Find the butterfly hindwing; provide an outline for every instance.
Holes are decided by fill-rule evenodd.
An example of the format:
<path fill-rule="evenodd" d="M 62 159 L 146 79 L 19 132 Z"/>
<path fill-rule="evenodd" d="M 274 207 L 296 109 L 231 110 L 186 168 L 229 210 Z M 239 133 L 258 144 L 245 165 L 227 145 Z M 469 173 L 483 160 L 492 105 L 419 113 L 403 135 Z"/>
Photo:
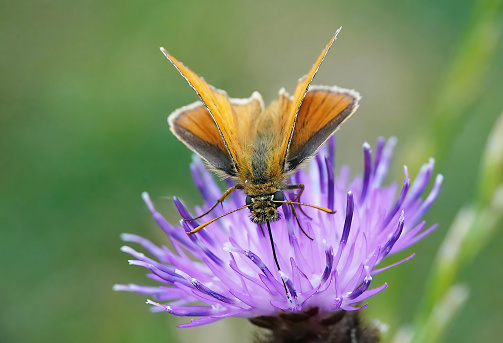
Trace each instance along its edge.
<path fill-rule="evenodd" d="M 304 161 L 315 153 L 321 146 L 340 126 L 349 117 L 357 110 L 360 97 L 359 93 L 353 90 L 344 89 L 338 87 L 312 86 L 306 95 L 298 113 L 288 153 L 286 171 L 293 171 Z"/>
<path fill-rule="evenodd" d="M 216 124 L 207 108 L 199 101 L 190 105 L 182 107 L 171 114 L 168 118 L 171 130 L 175 136 L 192 150 L 209 163 L 212 167 L 233 177 L 236 173 L 235 165 L 227 149 Z"/>

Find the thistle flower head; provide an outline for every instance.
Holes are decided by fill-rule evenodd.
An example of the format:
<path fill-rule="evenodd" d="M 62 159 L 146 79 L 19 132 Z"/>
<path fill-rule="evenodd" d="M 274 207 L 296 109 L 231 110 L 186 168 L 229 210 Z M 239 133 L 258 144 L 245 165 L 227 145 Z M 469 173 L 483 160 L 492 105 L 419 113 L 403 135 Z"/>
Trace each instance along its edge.
<path fill-rule="evenodd" d="M 390 163 L 395 142 L 393 138 L 387 141 L 379 138 L 374 155 L 366 142 L 363 146 L 364 164 L 363 175 L 350 179 L 350 168 L 344 166 L 334 175 L 335 142 L 331 139 L 312 160 L 306 171 L 299 171 L 291 177 L 291 184 L 305 184 L 301 202 L 337 210 L 333 215 L 304 206 L 296 211 L 302 228 L 312 240 L 302 232 L 289 206 L 284 203 L 279 210 L 281 219 L 270 224 L 281 271 L 276 266 L 268 233 L 258 225 L 251 222 L 245 210 L 223 217 L 192 236 L 185 234 L 199 225 L 194 222 L 180 221 L 180 226 L 172 226 L 156 210 L 149 196 L 145 192 L 143 198 L 157 223 L 167 235 L 171 246 L 159 246 L 142 237 L 124 233 L 123 240 L 141 245 L 150 257 L 127 246 L 121 249 L 134 257 L 129 263 L 147 268 L 149 278 L 155 281 L 156 286 L 128 285 L 115 285 L 116 290 L 131 291 L 149 295 L 153 311 L 165 311 L 178 316 L 199 317 L 179 326 L 186 327 L 208 324 L 230 316 L 252 318 L 257 325 L 268 326 L 262 319 L 290 313 L 307 315 L 330 321 L 340 310 L 353 311 L 367 306 L 365 300 L 386 288 L 386 284 L 371 288 L 372 276 L 394 265 L 382 267 L 380 263 L 388 255 L 407 248 L 435 229 L 436 225 L 426 228 L 422 217 L 435 200 L 442 182 L 442 175 L 437 175 L 430 193 L 423 199 L 423 194 L 433 174 L 434 159 L 423 165 L 412 184 L 406 166 L 401 189 L 397 184 L 383 185 Z M 216 182 L 197 157 L 190 166 L 193 178 L 204 199 L 203 206 L 190 213 L 178 198 L 173 201 L 183 219 L 193 218 L 215 203 L 222 193 Z M 243 193 L 234 192 L 222 205 L 214 209 L 208 217 L 216 217 L 244 205 L 245 197 Z M 289 199 L 294 199 L 295 194 L 285 194 Z"/>

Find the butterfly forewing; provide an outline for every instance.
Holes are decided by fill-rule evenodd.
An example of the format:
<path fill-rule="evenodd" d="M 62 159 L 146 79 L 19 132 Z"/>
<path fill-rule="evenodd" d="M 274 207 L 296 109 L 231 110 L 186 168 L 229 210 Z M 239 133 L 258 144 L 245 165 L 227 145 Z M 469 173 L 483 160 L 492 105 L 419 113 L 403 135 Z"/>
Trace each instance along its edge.
<path fill-rule="evenodd" d="M 236 157 L 238 153 L 235 148 L 237 147 L 237 140 L 234 132 L 233 131 L 236 125 L 234 118 L 231 114 L 233 113 L 232 106 L 226 92 L 216 89 L 208 84 L 205 80 L 200 77 L 176 59 L 165 50 L 161 48 L 161 50 L 165 55 L 179 71 L 189 83 L 201 99 L 204 104 L 208 109 L 215 122 L 222 137 L 225 145 L 233 161 L 236 161 Z"/>
<path fill-rule="evenodd" d="M 254 92 L 249 99 L 234 99 L 227 96 L 226 92 L 213 87 L 163 49 L 163 53 L 175 66 L 199 95 L 205 108 L 190 108 L 184 112 L 184 108 L 174 112 L 170 117 L 169 121 L 172 127 L 172 131 L 190 148 L 210 163 L 215 168 L 224 172 L 230 176 L 234 176 L 250 168 L 247 158 L 248 147 L 253 144 L 256 134 L 254 129 L 256 119 L 263 111 L 263 100 L 258 92 Z M 208 130 L 204 130 L 209 123 Z"/>
<path fill-rule="evenodd" d="M 278 146 L 278 151 L 275 156 L 277 160 L 276 162 L 282 166 L 283 171 L 285 171 L 287 155 L 289 147 L 293 134 L 297 116 L 302 103 L 307 92 L 310 84 L 331 46 L 337 37 L 340 30 L 340 28 L 331 39 L 319 56 L 318 58 L 308 73 L 300 79 L 297 85 L 292 99 L 289 105 L 283 107 L 288 109 L 284 112 L 280 113 L 283 117 L 280 135 L 283 139 L 280 146 Z M 284 95 L 280 90 L 279 101 L 280 103 L 284 102 Z"/>

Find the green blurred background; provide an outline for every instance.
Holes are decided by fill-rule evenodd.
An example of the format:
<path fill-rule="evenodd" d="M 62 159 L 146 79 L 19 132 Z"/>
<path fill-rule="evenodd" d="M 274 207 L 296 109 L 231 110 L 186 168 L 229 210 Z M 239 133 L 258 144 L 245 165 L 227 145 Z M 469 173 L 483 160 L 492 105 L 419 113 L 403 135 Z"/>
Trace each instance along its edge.
<path fill-rule="evenodd" d="M 440 222 L 439 230 L 405 253 L 417 252 L 415 259 L 378 277 L 375 285 L 388 281 L 390 288 L 370 300 L 367 316 L 390 324 L 390 337 L 398 327 L 413 320 L 433 258 L 457 210 L 474 197 L 480 156 L 490 129 L 503 107 L 503 48 L 498 35 L 501 28 L 501 1 L 405 1 L 401 0 L 365 1 L 157 1 L 124 1 L 3 0 L 0 5 L 0 147 L 0 221 L 0 342 L 231 342 L 250 341 L 250 326 L 246 321 L 232 319 L 197 329 L 176 329 L 175 325 L 184 321 L 164 313 L 150 314 L 143 295 L 111 291 L 115 283 L 146 283 L 143 269 L 127 266 L 128 255 L 120 252 L 120 232 L 139 234 L 161 243 L 166 241 L 141 201 L 140 192 L 148 190 L 159 209 L 174 224 L 178 219 L 169 196 L 177 195 L 191 206 L 202 202 L 188 174 L 191 153 L 170 134 L 165 118 L 173 110 L 196 100 L 196 95 L 158 49 L 161 45 L 199 74 L 234 97 L 246 97 L 258 89 L 269 102 L 283 85 L 292 93 L 297 79 L 307 71 L 338 26 L 344 27 L 313 83 L 355 88 L 364 96 L 360 110 L 337 135 L 338 162 L 362 169 L 361 145 L 365 140 L 373 144 L 378 136 L 397 136 L 399 141 L 390 179 L 403 180 L 403 164 L 409 165 L 412 176 L 429 155 L 437 156 L 437 171 L 445 175 L 444 187 L 436 204 L 427 216 L 428 223 Z M 503 236 L 497 233 L 488 245 L 458 276 L 472 290 L 468 301 L 445 337 L 446 342 L 494 342 L 501 339 Z M 442 116 L 442 96 L 451 83 L 467 92 L 450 107 L 452 117 Z M 465 49 L 471 74 L 466 84 L 456 78 L 459 71 L 467 70 L 457 57 Z M 490 28 L 473 37 L 479 24 Z M 482 43 L 479 56 L 469 56 Z M 403 254 L 389 258 L 388 263 L 397 261 Z"/>

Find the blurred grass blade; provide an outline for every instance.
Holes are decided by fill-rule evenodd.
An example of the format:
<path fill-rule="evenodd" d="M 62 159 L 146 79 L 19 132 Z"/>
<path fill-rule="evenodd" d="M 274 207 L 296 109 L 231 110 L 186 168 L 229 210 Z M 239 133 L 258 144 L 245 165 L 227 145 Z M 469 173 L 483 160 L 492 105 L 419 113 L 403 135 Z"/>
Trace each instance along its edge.
<path fill-rule="evenodd" d="M 468 288 L 463 285 L 454 285 L 448 290 L 438 304 L 434 307 L 426 321 L 424 326 L 415 332 L 415 336 L 413 342 L 425 342 L 432 343 L 440 341 L 446 330 L 453 321 L 468 298 L 469 292 Z"/>
<path fill-rule="evenodd" d="M 413 331 L 413 343 L 433 342 L 423 332 L 426 325 L 430 325 L 429 322 L 437 305 L 442 301 L 453 284 L 459 270 L 473 259 L 483 248 L 503 222 L 503 113 L 496 123 L 488 139 L 484 153 L 479 176 L 479 197 L 473 203 L 462 208 L 456 216 L 441 246 L 434 262 L 425 294 L 425 300 L 421 302 L 421 307 L 417 313 Z"/>
<path fill-rule="evenodd" d="M 487 142 L 486 148 L 484 152 L 481 164 L 481 167 L 479 183 L 479 192 L 477 201 L 480 203 L 488 203 L 498 184 L 503 183 L 503 112 L 496 122 Z"/>
<path fill-rule="evenodd" d="M 437 92 L 438 96 L 434 103 L 431 115 L 431 134 L 424 138 L 426 149 L 424 150 L 441 162 L 445 159 L 445 155 L 449 150 L 455 134 L 463 124 L 470 113 L 470 108 L 481 95 L 482 85 L 488 75 L 496 53 L 503 26 L 503 0 L 480 0 L 476 1 L 472 19 L 450 64 L 443 81 Z"/>

